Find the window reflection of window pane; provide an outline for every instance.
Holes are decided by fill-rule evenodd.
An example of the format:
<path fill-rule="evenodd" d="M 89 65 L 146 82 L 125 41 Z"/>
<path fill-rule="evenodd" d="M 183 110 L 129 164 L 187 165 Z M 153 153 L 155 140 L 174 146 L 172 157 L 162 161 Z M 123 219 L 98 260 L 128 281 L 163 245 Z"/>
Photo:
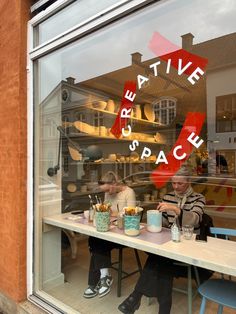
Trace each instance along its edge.
<path fill-rule="evenodd" d="M 236 131 L 236 120 L 233 120 L 232 123 L 232 131 Z"/>
<path fill-rule="evenodd" d="M 154 105 L 155 121 L 158 121 L 165 125 L 171 124 L 173 121 L 176 115 L 176 102 L 172 100 L 168 99 L 163 99 L 156 103 Z"/>
<path fill-rule="evenodd" d="M 234 130 L 235 130 L 235 126 L 234 119 L 236 117 L 235 100 L 235 94 L 231 95 L 227 95 L 216 97 L 216 122 L 217 126 L 216 128 L 217 132 L 230 132 Z"/>
<path fill-rule="evenodd" d="M 222 121 L 218 121 L 217 127 L 218 125 L 217 130 L 219 132 L 230 132 L 231 130 L 231 121 L 221 120 Z"/>

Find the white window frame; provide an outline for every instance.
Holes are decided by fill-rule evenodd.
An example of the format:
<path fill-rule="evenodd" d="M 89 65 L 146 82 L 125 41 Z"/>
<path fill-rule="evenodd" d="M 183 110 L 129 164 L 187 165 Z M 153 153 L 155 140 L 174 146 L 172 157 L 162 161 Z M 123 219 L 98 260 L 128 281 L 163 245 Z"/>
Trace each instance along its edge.
<path fill-rule="evenodd" d="M 174 120 L 172 121 L 170 121 L 170 109 L 174 109 L 174 119 L 176 116 L 176 111 L 177 103 L 177 99 L 172 97 L 164 97 L 160 99 L 159 99 L 153 103 L 154 111 L 156 116 L 156 112 L 159 112 L 160 121 L 159 121 L 162 125 L 166 125 L 167 126 L 171 124 Z M 165 111 L 167 119 L 166 123 L 163 123 L 161 119 L 162 119 L 162 115 L 163 111 Z M 165 108 L 162 108 L 162 102 L 163 102 L 166 101 L 167 103 Z M 171 102 L 175 103 L 172 105 L 170 105 L 170 101 Z M 157 105 L 159 105 L 159 109 L 156 108 Z"/>
<path fill-rule="evenodd" d="M 37 295 L 34 295 L 34 274 L 33 270 L 34 256 L 34 191 L 33 187 L 34 181 L 33 174 L 34 176 L 34 121 L 33 98 L 34 91 L 33 76 L 33 61 L 53 51 L 74 41 L 84 35 L 112 22 L 115 18 L 119 18 L 137 9 L 156 2 L 153 0 L 122 0 L 107 9 L 102 11 L 63 33 L 36 47 L 33 47 L 34 31 L 34 27 L 60 10 L 64 7 L 72 3 L 72 0 L 58 0 L 46 9 L 34 17 L 28 22 L 27 47 L 27 130 L 28 134 L 27 147 L 27 230 L 27 297 L 29 300 L 50 313 L 62 313 L 63 310 L 66 313 L 78 313 L 52 297 L 43 291 L 40 291 Z M 159 5 L 162 5 L 172 0 L 162 0 Z M 52 307 L 47 303 L 53 303 Z"/>

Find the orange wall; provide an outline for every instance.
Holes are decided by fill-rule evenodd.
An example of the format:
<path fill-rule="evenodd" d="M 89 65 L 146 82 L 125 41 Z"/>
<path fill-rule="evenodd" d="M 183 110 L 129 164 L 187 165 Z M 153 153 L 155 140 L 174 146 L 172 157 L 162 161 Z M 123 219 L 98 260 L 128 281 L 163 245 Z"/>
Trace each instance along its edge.
<path fill-rule="evenodd" d="M 0 220 L 1 224 L 0 229 L 0 292 L 9 297 L 15 301 L 20 301 L 26 299 L 26 200 L 27 194 L 26 186 L 27 182 L 26 171 L 27 162 L 26 158 L 27 132 L 27 110 L 26 87 L 26 62 L 27 22 L 30 17 L 30 0 L 0 0 L 0 7 L 0 96 L 0 177 Z"/>

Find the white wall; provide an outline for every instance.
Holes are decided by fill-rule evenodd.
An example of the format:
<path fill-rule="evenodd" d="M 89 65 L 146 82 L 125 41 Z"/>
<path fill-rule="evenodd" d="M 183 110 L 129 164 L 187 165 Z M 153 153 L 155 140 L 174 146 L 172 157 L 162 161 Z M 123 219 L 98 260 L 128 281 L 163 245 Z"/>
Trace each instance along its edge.
<path fill-rule="evenodd" d="M 208 138 L 210 140 L 219 140 L 219 143 L 213 143 L 215 150 L 226 150 L 230 149 L 235 150 L 235 144 L 233 140 L 229 144 L 229 137 L 233 138 L 236 137 L 236 132 L 216 133 L 216 97 L 219 96 L 236 93 L 236 87 L 235 83 L 236 79 L 236 67 L 231 67 L 213 72 L 207 73 L 207 82 L 206 86 L 207 90 L 207 116 Z"/>

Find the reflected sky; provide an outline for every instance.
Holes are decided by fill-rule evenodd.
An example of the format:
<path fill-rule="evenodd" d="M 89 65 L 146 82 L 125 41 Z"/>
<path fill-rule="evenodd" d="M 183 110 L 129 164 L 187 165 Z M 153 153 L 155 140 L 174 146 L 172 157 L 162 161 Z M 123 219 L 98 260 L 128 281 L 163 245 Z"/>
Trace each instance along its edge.
<path fill-rule="evenodd" d="M 115 23 L 82 39 L 76 44 L 72 44 L 48 56 L 42 58 L 40 65 L 41 94 L 40 101 L 44 99 L 51 91 L 63 79 L 70 76 L 76 78 L 76 83 L 131 65 L 131 58 L 130 54 L 138 51 L 143 55 L 142 59 L 143 61 L 154 57 L 153 53 L 148 49 L 148 44 L 152 36 L 153 32 L 157 31 L 177 45 L 181 46 L 181 35 L 191 32 L 194 36 L 194 44 L 205 41 L 235 32 L 236 28 L 236 4 L 234 0 L 211 0 L 207 1 L 203 0 L 169 0 L 159 2 L 144 11 L 125 18 L 121 21 Z"/>

